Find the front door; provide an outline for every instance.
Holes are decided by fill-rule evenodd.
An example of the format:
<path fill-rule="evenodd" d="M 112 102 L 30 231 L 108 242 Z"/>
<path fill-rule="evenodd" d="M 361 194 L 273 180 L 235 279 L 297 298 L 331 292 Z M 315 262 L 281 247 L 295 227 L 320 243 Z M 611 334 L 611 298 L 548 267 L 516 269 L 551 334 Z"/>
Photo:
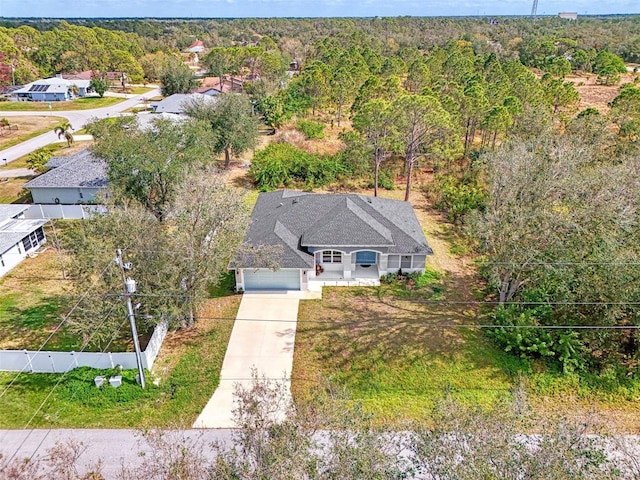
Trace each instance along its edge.
<path fill-rule="evenodd" d="M 356 265 L 373 265 L 377 264 L 377 252 L 373 251 L 360 251 L 356 253 Z"/>

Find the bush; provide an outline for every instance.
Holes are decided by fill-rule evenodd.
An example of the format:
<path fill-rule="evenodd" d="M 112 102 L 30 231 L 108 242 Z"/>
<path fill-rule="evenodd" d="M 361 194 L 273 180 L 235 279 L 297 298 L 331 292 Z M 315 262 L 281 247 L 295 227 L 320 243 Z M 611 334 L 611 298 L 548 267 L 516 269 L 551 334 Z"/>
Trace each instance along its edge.
<path fill-rule="evenodd" d="M 564 373 L 571 373 L 577 370 L 583 370 L 586 366 L 586 359 L 584 355 L 584 346 L 575 331 L 553 330 L 534 327 L 538 325 L 542 326 L 551 321 L 552 311 L 550 305 L 539 305 L 533 308 L 528 308 L 518 305 L 499 306 L 494 313 L 494 321 L 499 327 L 490 331 L 490 334 L 504 351 L 512 353 L 522 359 L 529 359 L 544 358 L 553 359 Z"/>
<path fill-rule="evenodd" d="M 446 214 L 448 220 L 456 224 L 461 223 L 465 215 L 471 211 L 482 208 L 484 204 L 486 194 L 482 188 L 475 179 L 466 179 L 460 180 L 451 175 L 437 176 L 433 187 L 435 200 L 435 207 Z"/>
<path fill-rule="evenodd" d="M 379 187 L 383 188 L 387 190 L 395 190 L 395 177 L 394 173 L 392 169 L 379 169 L 378 181 Z M 374 188 L 374 177 L 372 174 L 370 180 L 368 184 L 368 188 Z"/>
<path fill-rule="evenodd" d="M 285 187 L 296 186 L 300 188 L 310 189 L 318 186 L 322 186 L 337 180 L 339 175 L 347 172 L 340 160 L 340 155 L 323 157 L 306 152 L 286 143 L 269 144 L 265 149 L 256 152 L 250 171 L 261 191 L 273 190 L 283 186 Z"/>
<path fill-rule="evenodd" d="M 319 122 L 312 121 L 308 120 L 301 120 L 296 123 L 296 128 L 304 134 L 308 140 L 315 139 L 320 139 L 324 138 L 324 133 L 325 125 Z"/>

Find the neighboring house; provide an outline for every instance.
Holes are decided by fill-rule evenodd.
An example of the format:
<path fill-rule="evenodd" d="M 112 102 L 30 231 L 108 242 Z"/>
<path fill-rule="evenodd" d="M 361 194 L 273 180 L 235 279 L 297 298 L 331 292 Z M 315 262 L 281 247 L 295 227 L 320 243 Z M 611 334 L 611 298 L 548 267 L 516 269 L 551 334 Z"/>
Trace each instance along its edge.
<path fill-rule="evenodd" d="M 576 12 L 558 12 L 558 17 L 563 19 L 572 20 L 574 21 L 578 19 L 578 13 Z"/>
<path fill-rule="evenodd" d="M 46 165 L 52 169 L 26 183 L 24 187 L 30 190 L 34 203 L 49 204 L 67 204 L 86 203 L 94 201 L 98 192 L 107 187 L 107 167 L 104 161 L 94 156 L 87 148 L 67 157 L 53 157 Z"/>
<path fill-rule="evenodd" d="M 61 74 L 61 77 L 68 80 L 88 80 L 90 81 L 93 77 L 94 73 L 95 72 L 90 70 L 86 70 L 80 72 L 64 74 Z"/>
<path fill-rule="evenodd" d="M 173 94 L 159 102 L 150 103 L 155 113 L 161 113 L 179 115 L 183 115 L 185 112 L 185 106 L 194 101 L 214 102 L 218 100 L 209 95 L 205 95 L 200 93 L 193 93 L 189 94 Z"/>
<path fill-rule="evenodd" d="M 230 267 L 235 270 L 237 288 L 245 290 L 318 290 L 324 285 L 379 284 L 380 276 L 390 273 L 424 271 L 427 255 L 433 254 L 411 205 L 407 202 L 353 194 L 310 194 L 285 190 L 260 194 L 252 213 L 250 226 L 246 239 L 247 244 L 255 246 L 270 245 L 282 249 L 279 269 L 274 271 L 252 258 L 237 258 Z"/>
<path fill-rule="evenodd" d="M 44 219 L 24 219 L 24 213 L 30 206 L 28 205 L 4 204 L 0 206 L 0 277 L 4 275 L 21 262 L 46 242 L 43 226 L 48 220 Z"/>
<path fill-rule="evenodd" d="M 42 79 L 28 84 L 21 88 L 13 92 L 13 97 L 20 101 L 61 101 L 70 100 L 77 96 L 82 97 L 86 96 L 89 91 L 90 80 L 69 80 L 59 77 L 53 77 Z"/>
<path fill-rule="evenodd" d="M 190 46 L 185 49 L 185 52 L 196 53 L 200 53 L 204 51 L 205 50 L 204 43 L 200 40 L 196 39 Z"/>
<path fill-rule="evenodd" d="M 201 91 L 202 88 L 212 89 L 220 93 L 226 93 L 230 92 L 243 93 L 245 79 L 224 75 L 221 82 L 220 77 L 207 77 L 203 79 L 201 87 L 196 91 Z"/>

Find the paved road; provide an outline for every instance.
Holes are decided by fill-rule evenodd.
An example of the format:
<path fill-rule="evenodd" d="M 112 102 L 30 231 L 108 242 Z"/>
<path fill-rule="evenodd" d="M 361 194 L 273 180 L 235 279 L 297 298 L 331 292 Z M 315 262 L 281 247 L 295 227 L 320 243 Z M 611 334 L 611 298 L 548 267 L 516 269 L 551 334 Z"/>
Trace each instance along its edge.
<path fill-rule="evenodd" d="M 135 106 L 142 102 L 146 98 L 150 98 L 160 95 L 158 88 L 140 95 L 136 95 L 118 104 L 97 109 L 85 110 L 63 111 L 46 112 L 38 111 L 0 111 L 0 117 L 31 116 L 60 116 L 68 119 L 73 128 L 77 130 L 83 128 L 88 121 L 93 118 L 103 118 L 120 115 L 123 111 Z M 56 134 L 51 131 L 4 150 L 0 151 L 0 164 L 4 164 L 4 159 L 8 163 L 47 145 L 55 142 L 59 140 Z"/>
<path fill-rule="evenodd" d="M 46 456 L 48 450 L 55 446 L 56 442 L 65 442 L 71 440 L 81 442 L 86 449 L 80 458 L 80 466 L 90 466 L 100 459 L 103 463 L 103 474 L 106 479 L 115 479 L 123 464 L 129 468 L 140 465 L 144 458 L 140 456 L 141 452 L 150 453 L 149 445 L 142 439 L 139 430 L 113 429 L 57 429 L 55 430 L 0 430 L 0 453 L 4 456 L 0 461 L 0 465 L 12 457 L 19 459 L 30 458 L 41 458 Z M 204 446 L 200 451 L 205 454 L 210 453 L 211 449 L 206 447 L 216 441 L 227 442 L 231 437 L 233 430 L 187 430 L 178 432 L 168 432 L 167 435 L 184 436 L 189 441 Z"/>

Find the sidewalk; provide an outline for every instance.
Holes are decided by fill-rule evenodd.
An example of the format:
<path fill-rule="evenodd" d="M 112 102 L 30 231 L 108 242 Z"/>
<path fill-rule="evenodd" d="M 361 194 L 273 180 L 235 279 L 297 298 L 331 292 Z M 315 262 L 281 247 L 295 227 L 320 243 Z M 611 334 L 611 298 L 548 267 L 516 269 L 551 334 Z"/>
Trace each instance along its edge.
<path fill-rule="evenodd" d="M 320 298 L 319 294 L 314 294 L 307 292 L 283 292 L 245 293 L 241 302 L 222 366 L 220 384 L 194 424 L 192 428 L 235 428 L 233 418 L 234 400 L 233 395 L 235 383 L 250 387 L 252 369 L 256 368 L 258 375 L 270 379 L 285 380 L 289 386 L 292 367 L 299 300 L 303 298 Z"/>

